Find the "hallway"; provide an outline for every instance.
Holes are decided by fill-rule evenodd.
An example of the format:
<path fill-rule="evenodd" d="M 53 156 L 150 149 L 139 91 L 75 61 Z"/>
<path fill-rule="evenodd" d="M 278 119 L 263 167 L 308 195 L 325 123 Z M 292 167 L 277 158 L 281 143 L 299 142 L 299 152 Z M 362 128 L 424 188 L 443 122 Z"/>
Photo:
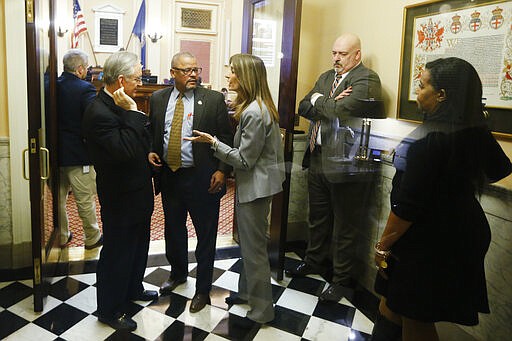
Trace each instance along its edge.
<path fill-rule="evenodd" d="M 98 322 L 96 317 L 95 260 L 70 262 L 66 270 L 70 275 L 54 277 L 43 313 L 34 313 L 32 306 L 32 280 L 0 283 L 0 339 L 11 340 L 104 340 L 318 340 L 369 340 L 373 324 L 367 316 L 373 315 L 376 304 L 376 298 L 361 286 L 357 288 L 353 303 L 343 299 L 337 303 L 319 303 L 318 298 L 327 283 L 319 276 L 293 279 L 286 277 L 280 282 L 272 281 L 276 318 L 270 324 L 261 326 L 244 319 L 249 306 L 243 305 L 228 307 L 223 298 L 236 291 L 238 279 L 242 264 L 238 246 L 217 247 L 213 288 L 211 294 L 212 303 L 198 313 L 192 314 L 187 310 L 194 290 L 196 272 L 193 253 L 189 253 L 189 273 L 187 283 L 179 286 L 171 296 L 160 297 L 156 302 L 133 302 L 130 313 L 138 324 L 138 329 L 132 333 L 124 334 Z M 170 269 L 164 256 L 159 253 L 150 255 L 144 281 L 145 288 L 156 290 L 163 281 L 168 278 Z M 294 253 L 286 253 L 285 268 L 296 265 L 300 258 Z"/>

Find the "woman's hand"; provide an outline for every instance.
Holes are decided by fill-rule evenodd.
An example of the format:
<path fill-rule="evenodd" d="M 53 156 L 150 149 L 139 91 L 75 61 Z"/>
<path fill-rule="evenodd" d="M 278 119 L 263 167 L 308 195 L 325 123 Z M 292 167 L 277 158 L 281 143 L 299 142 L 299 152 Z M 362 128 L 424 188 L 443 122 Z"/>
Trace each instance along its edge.
<path fill-rule="evenodd" d="M 132 110 L 137 111 L 137 106 L 134 100 L 124 92 L 124 87 L 120 87 L 120 88 L 116 90 L 113 94 L 113 98 L 116 105 L 126 110 Z"/>
<path fill-rule="evenodd" d="M 193 134 L 197 136 L 189 137 L 185 137 L 182 139 L 194 142 L 204 143 L 208 143 L 211 145 L 213 145 L 215 141 L 216 141 L 214 137 L 207 133 L 196 130 L 193 130 Z"/>

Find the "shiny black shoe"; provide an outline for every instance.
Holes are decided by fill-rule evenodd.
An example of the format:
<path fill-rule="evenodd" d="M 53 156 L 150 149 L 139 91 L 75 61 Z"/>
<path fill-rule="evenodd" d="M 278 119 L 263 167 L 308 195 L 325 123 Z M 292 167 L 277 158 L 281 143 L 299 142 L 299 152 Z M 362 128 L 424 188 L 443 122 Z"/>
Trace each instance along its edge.
<path fill-rule="evenodd" d="M 153 290 L 144 290 L 144 291 L 139 294 L 139 295 L 132 298 L 132 300 L 141 301 L 154 301 L 158 299 L 158 292 Z"/>
<path fill-rule="evenodd" d="M 91 250 L 98 247 L 103 245 L 103 235 L 101 235 L 97 242 L 91 245 L 86 245 L 83 247 L 87 250 Z"/>
<path fill-rule="evenodd" d="M 187 280 L 187 278 L 181 279 L 174 279 L 170 278 L 162 284 L 159 290 L 161 296 L 162 295 L 170 295 L 175 288 L 181 284 L 185 283 Z"/>
<path fill-rule="evenodd" d="M 304 277 L 308 275 L 316 274 L 318 275 L 322 275 L 322 272 L 315 268 L 310 265 L 304 261 L 300 262 L 295 268 L 289 269 L 285 271 L 285 274 L 290 277 Z"/>
<path fill-rule="evenodd" d="M 234 296 L 229 296 L 225 298 L 225 303 L 229 305 L 247 304 L 248 302 L 247 300 L 243 299 L 236 295 L 232 295 Z"/>
<path fill-rule="evenodd" d="M 320 295 L 319 300 L 326 302 L 339 302 L 344 296 L 350 301 L 353 299 L 355 291 L 353 287 L 349 284 L 346 286 L 339 283 L 333 283 Z"/>
<path fill-rule="evenodd" d="M 116 317 L 111 318 L 107 318 L 99 316 L 98 319 L 100 322 L 108 325 L 114 329 L 119 330 L 128 331 L 132 331 L 136 330 L 137 326 L 137 323 L 132 319 L 125 314 L 117 314 Z"/>
<path fill-rule="evenodd" d="M 206 294 L 196 293 L 192 299 L 191 304 L 189 310 L 192 314 L 198 312 L 203 309 L 206 305 L 211 303 L 210 299 L 209 294 Z"/>

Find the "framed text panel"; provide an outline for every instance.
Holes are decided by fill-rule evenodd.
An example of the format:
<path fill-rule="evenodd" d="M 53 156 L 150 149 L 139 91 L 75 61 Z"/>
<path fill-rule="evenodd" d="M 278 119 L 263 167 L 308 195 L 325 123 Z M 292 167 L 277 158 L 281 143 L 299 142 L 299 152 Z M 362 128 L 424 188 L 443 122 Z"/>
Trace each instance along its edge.
<path fill-rule="evenodd" d="M 457 0 L 435 1 L 404 7 L 404 13 L 401 66 L 398 96 L 398 119 L 421 121 L 423 116 L 417 109 L 415 92 L 421 73 L 427 62 L 440 58 L 455 57 L 464 59 L 472 64 L 478 72 L 483 84 L 483 100 L 490 115 L 490 125 L 492 130 L 499 134 L 512 137 L 512 1 Z"/>

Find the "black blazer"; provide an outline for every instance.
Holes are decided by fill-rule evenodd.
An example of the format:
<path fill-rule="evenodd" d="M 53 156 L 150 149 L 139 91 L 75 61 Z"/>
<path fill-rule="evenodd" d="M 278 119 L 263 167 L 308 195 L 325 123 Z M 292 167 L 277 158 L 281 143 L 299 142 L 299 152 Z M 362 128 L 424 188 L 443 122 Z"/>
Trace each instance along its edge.
<path fill-rule="evenodd" d="M 141 112 L 125 110 L 115 104 L 112 98 L 101 89 L 97 97 L 86 110 L 83 121 L 83 131 L 91 158 L 97 174 L 96 182 L 98 195 L 102 208 L 102 219 L 104 220 L 104 208 L 110 216 L 131 223 L 139 219 L 147 219 L 147 214 L 151 215 L 153 207 L 153 194 L 151 176 L 151 169 L 147 157 L 150 150 L 149 118 Z"/>
<path fill-rule="evenodd" d="M 229 146 L 233 146 L 233 135 L 226 106 L 223 95 L 219 92 L 207 89 L 198 86 L 194 91 L 194 104 L 193 129 L 199 130 L 210 134 Z M 164 160 L 163 149 L 166 110 L 173 87 L 172 86 L 157 91 L 152 94 L 150 101 L 150 115 L 152 142 L 152 151 L 157 153 L 162 161 Z M 231 172 L 232 167 L 214 157 L 213 152 L 209 144 L 199 143 L 192 144 L 194 164 L 201 172 L 205 172 L 211 176 L 215 171 L 219 170 L 223 172 L 227 175 Z M 155 191 L 158 195 L 160 191 L 160 173 L 155 174 Z"/>

